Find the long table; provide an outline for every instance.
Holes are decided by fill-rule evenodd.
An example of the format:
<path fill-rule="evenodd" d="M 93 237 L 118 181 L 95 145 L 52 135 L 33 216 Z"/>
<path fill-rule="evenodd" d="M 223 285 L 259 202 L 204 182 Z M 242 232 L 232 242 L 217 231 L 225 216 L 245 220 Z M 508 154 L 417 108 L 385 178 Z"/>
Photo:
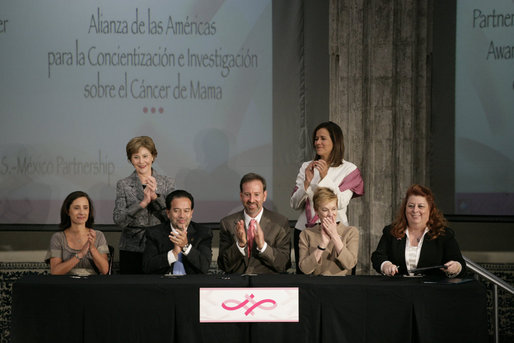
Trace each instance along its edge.
<path fill-rule="evenodd" d="M 438 283 L 426 279 L 376 276 L 315 277 L 300 275 L 221 276 L 211 275 L 191 275 L 173 278 L 153 275 L 120 275 L 85 277 L 46 276 L 28 276 L 13 285 L 13 315 L 12 326 L 13 342 L 265 342 L 352 342 L 428 342 L 487 342 L 486 292 L 483 286 L 475 280 L 460 284 Z M 300 319 L 298 323 L 199 323 L 199 287 L 299 287 Z"/>

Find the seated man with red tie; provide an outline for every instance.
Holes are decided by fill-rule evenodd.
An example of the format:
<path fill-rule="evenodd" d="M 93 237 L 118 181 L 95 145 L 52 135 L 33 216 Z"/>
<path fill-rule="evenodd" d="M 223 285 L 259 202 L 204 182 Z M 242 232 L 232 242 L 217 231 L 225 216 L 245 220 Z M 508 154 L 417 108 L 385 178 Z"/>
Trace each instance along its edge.
<path fill-rule="evenodd" d="M 212 234 L 211 229 L 197 224 L 191 221 L 194 209 L 194 200 L 191 194 L 183 190 L 175 190 L 166 197 L 166 213 L 169 220 L 146 230 L 146 244 L 143 256 L 143 272 L 150 274 L 164 274 L 169 273 L 178 275 L 207 273 L 212 259 L 212 252 L 211 248 Z"/>
<path fill-rule="evenodd" d="M 257 274 L 285 272 L 290 265 L 290 240 L 291 230 L 287 218 L 264 208 L 263 204 L 267 196 L 265 178 L 252 172 L 243 176 L 240 182 L 240 197 L 244 210 L 223 218 L 220 223 L 220 243 L 218 261 L 219 268 L 228 274 Z"/>

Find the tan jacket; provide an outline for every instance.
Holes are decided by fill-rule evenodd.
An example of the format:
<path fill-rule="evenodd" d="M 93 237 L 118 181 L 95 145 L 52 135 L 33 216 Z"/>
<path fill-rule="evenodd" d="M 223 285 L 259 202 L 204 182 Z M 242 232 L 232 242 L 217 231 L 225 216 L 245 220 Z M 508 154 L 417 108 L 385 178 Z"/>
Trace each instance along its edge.
<path fill-rule="evenodd" d="M 359 232 L 356 227 L 346 226 L 339 222 L 337 229 L 343 243 L 343 248 L 339 254 L 335 251 L 333 242 L 331 240 L 322 255 L 319 264 L 316 260 L 314 255 L 318 246 L 321 242 L 321 227 L 319 224 L 314 227 L 303 230 L 300 235 L 299 248 L 299 268 L 306 274 L 340 276 L 350 274 L 353 267 L 357 264 L 357 260 L 359 244 Z"/>

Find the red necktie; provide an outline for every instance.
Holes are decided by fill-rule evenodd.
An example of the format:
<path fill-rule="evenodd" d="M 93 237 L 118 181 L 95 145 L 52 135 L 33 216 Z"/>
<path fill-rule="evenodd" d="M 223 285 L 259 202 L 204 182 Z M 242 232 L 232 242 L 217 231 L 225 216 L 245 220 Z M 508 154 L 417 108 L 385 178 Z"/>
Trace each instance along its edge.
<path fill-rule="evenodd" d="M 253 246 L 254 239 L 255 221 L 256 223 L 255 219 L 251 219 L 248 230 L 247 235 L 248 256 L 249 258 L 251 255 L 252 248 Z"/>

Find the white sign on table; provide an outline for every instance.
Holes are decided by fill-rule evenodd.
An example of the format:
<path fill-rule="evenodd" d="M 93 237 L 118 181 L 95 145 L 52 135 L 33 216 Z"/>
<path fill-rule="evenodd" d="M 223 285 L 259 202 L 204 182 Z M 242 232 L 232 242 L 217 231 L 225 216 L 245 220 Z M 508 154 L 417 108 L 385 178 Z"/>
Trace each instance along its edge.
<path fill-rule="evenodd" d="M 228 322 L 299 322 L 299 294 L 298 287 L 293 287 L 289 288 L 200 288 L 200 323 Z"/>

